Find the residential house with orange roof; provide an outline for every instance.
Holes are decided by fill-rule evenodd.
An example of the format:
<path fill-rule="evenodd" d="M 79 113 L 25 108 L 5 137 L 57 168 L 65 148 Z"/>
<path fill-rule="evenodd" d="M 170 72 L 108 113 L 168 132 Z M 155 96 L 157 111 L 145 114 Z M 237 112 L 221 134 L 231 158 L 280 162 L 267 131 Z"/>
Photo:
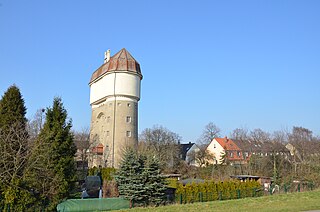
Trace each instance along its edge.
<path fill-rule="evenodd" d="M 249 140 L 236 140 L 225 137 L 226 138 L 214 138 L 208 146 L 207 150 L 215 156 L 215 157 L 212 163 L 217 164 L 223 164 L 223 156 L 231 164 L 243 164 L 248 163 L 252 155 L 263 156 L 269 156 L 274 154 L 279 155 L 284 155 L 288 160 L 289 153 L 288 149 L 282 144 L 277 142 L 264 142 Z"/>
<path fill-rule="evenodd" d="M 207 149 L 210 153 L 214 155 L 213 163 L 216 164 L 221 164 L 224 162 L 223 159 L 224 158 L 232 164 L 236 163 L 240 163 L 244 160 L 242 151 L 241 150 L 235 143 L 234 141 L 229 138 L 225 137 L 223 138 L 214 138 L 208 146 Z"/>

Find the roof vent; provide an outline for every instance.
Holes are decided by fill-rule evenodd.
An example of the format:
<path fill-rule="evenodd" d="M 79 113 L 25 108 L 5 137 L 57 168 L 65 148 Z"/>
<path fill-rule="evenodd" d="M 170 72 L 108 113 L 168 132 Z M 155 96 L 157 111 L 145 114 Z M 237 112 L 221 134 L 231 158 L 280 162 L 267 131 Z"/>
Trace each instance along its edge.
<path fill-rule="evenodd" d="M 104 56 L 105 55 L 104 59 L 104 63 L 107 63 L 110 59 L 110 49 L 109 49 L 105 52 Z"/>

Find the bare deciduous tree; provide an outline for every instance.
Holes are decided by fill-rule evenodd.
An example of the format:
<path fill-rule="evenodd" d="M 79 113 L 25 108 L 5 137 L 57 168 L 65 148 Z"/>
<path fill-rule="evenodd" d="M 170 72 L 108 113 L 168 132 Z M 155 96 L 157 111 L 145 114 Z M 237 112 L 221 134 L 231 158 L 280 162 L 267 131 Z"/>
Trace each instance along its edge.
<path fill-rule="evenodd" d="M 8 184 L 8 185 L 12 184 L 14 179 L 22 179 L 23 175 L 29 156 L 29 152 L 30 147 L 28 146 L 31 142 L 28 142 L 28 136 L 25 132 L 24 128 L 20 126 L 12 126 L 4 132 L 0 131 L 0 178 L 1 183 Z"/>
<path fill-rule="evenodd" d="M 78 169 L 80 165 L 81 167 L 82 173 L 85 177 L 86 173 L 86 170 L 88 166 L 88 162 L 90 150 L 90 146 L 91 146 L 89 141 L 90 137 L 90 131 L 88 127 L 84 127 L 86 128 L 82 128 L 81 131 L 79 131 L 73 132 L 74 136 L 74 141 L 77 148 L 76 159 L 77 167 Z M 77 164 L 80 163 L 82 164 Z"/>
<path fill-rule="evenodd" d="M 194 151 L 190 153 L 189 157 L 190 159 L 195 161 L 199 166 L 200 167 L 204 167 L 209 165 L 210 164 L 214 163 L 214 161 L 215 155 L 210 152 L 210 151 L 205 148 L 207 147 L 206 145 L 202 145 L 199 149 L 201 150 L 197 151 Z"/>
<path fill-rule="evenodd" d="M 254 129 L 254 130 L 250 132 L 250 139 L 254 141 L 255 142 L 267 142 L 271 141 L 271 138 L 270 133 L 264 131 L 258 128 L 259 129 Z"/>
<path fill-rule="evenodd" d="M 212 140 L 213 139 L 220 136 L 220 128 L 211 122 L 206 125 L 200 138 L 198 141 L 199 144 L 202 145 L 208 145 Z"/>
<path fill-rule="evenodd" d="M 43 125 L 43 123 L 45 119 L 45 109 L 38 109 L 34 115 L 32 119 L 28 120 L 27 127 L 28 133 L 31 139 L 31 140 L 35 140 L 37 136 L 38 136 Z"/>
<path fill-rule="evenodd" d="M 167 169 L 171 170 L 176 167 L 180 160 L 179 156 L 180 154 L 180 145 L 181 137 L 177 134 L 161 126 L 155 126 L 152 128 L 148 128 L 143 131 L 140 136 L 139 141 L 139 147 L 140 151 L 149 152 L 147 153 L 153 155 L 159 159 L 162 169 Z"/>
<path fill-rule="evenodd" d="M 237 140 L 247 140 L 249 138 L 248 134 L 248 130 L 244 128 L 236 128 L 235 131 L 234 129 L 230 135 L 230 138 Z"/>

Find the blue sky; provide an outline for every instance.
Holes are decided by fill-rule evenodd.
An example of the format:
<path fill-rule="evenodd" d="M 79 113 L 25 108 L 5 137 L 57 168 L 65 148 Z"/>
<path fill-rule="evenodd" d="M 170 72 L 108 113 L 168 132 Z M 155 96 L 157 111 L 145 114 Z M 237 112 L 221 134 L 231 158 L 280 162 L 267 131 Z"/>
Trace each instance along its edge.
<path fill-rule="evenodd" d="M 90 125 L 91 112 L 89 102 L 89 88 L 88 84 L 91 74 L 103 63 L 104 51 L 111 49 L 112 56 L 124 46 L 135 58 L 140 63 L 143 75 L 141 97 L 139 104 L 139 131 L 156 124 L 161 125 L 181 135 L 184 141 L 195 141 L 200 135 L 207 122 L 213 122 L 222 129 L 222 135 L 228 135 L 234 128 L 243 127 L 250 129 L 259 128 L 271 132 L 275 130 L 289 129 L 293 126 L 301 126 L 311 129 L 315 134 L 320 135 L 320 116 L 320 1 L 300 1 L 286 0 L 218 1 L 214 0 L 200 1 L 151 1 L 143 0 L 135 1 L 29 0 L 0 0 L 0 95 L 12 84 L 18 85 L 24 97 L 28 111 L 27 116 L 31 118 L 37 109 L 50 106 L 55 95 L 61 97 L 77 131 Z"/>

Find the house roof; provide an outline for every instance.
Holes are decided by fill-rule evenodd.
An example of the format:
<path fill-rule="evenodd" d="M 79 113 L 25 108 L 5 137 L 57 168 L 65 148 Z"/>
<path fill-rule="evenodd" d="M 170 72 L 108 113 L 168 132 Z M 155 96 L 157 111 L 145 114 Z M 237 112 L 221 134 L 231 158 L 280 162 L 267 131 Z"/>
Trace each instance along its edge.
<path fill-rule="evenodd" d="M 249 140 L 233 140 L 234 142 L 242 151 L 247 152 L 266 153 L 275 151 L 280 152 L 288 152 L 287 148 L 282 144 L 278 142 L 264 142 Z"/>
<path fill-rule="evenodd" d="M 234 141 L 226 137 L 224 138 L 215 138 L 215 139 L 223 148 L 227 150 L 231 150 L 240 151 L 240 148 L 233 142 Z"/>
<path fill-rule="evenodd" d="M 247 140 L 237 140 L 233 139 L 233 141 L 242 151 L 249 152 L 255 152 L 259 150 L 260 147 L 261 149 L 261 145 L 256 143 L 256 142 L 251 141 Z"/>
<path fill-rule="evenodd" d="M 234 141 L 226 137 L 224 138 L 215 138 L 213 141 L 215 140 L 216 141 L 224 148 L 227 154 L 228 160 L 233 161 L 243 160 L 243 155 L 241 153 L 241 149 L 233 142 Z"/>
<path fill-rule="evenodd" d="M 186 160 L 186 156 L 188 151 L 192 148 L 193 145 L 195 145 L 195 143 L 192 143 L 190 142 L 186 144 L 180 144 L 181 149 L 181 153 L 182 157 L 181 158 L 182 160 Z"/>
<path fill-rule="evenodd" d="M 141 70 L 139 64 L 128 51 L 124 48 L 111 57 L 109 61 L 100 66 L 92 75 L 90 82 L 91 83 L 104 75 L 108 72 L 118 71 L 122 71 L 134 73 L 138 75 L 142 78 Z"/>

